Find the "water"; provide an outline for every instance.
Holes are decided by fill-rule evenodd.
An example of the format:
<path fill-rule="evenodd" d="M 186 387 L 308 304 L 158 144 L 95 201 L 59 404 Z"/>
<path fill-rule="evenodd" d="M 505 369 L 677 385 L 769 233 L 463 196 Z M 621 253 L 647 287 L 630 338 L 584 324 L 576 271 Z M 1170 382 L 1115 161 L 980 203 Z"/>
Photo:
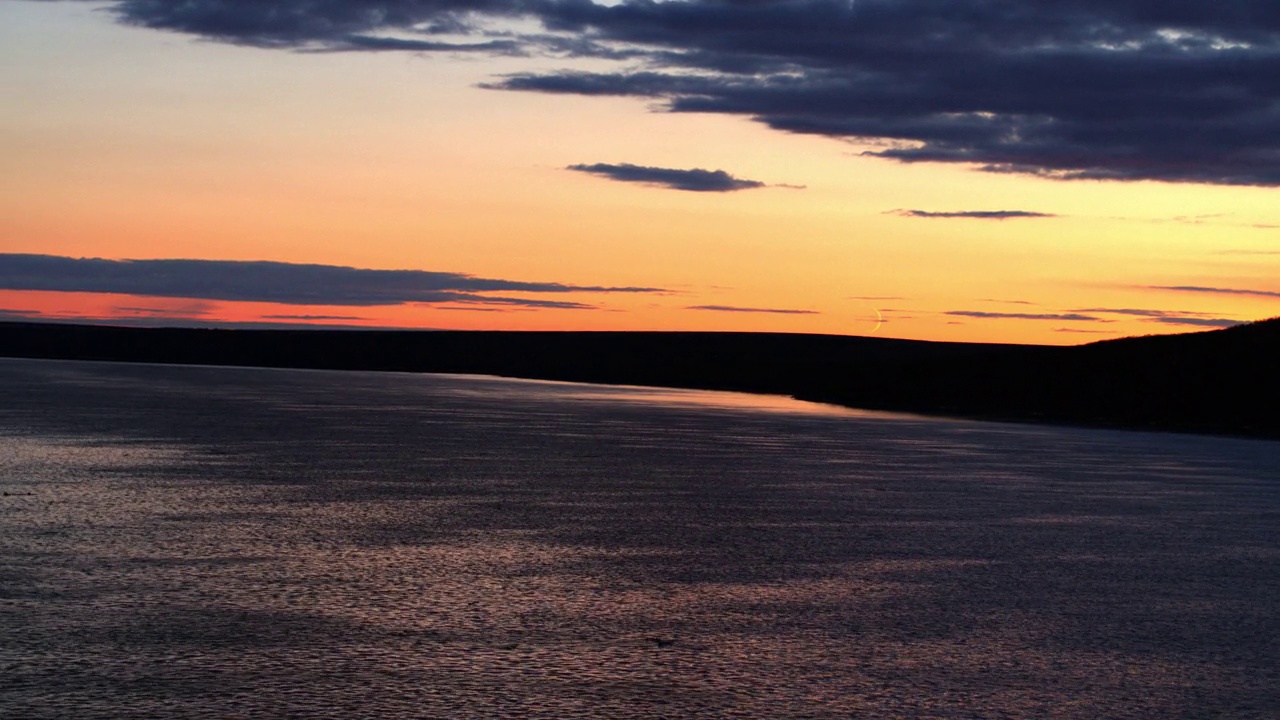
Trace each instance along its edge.
<path fill-rule="evenodd" d="M 0 360 L 0 716 L 18 718 L 469 718 L 757 717 L 762 718 L 1279 718 L 1280 442 L 973 423 L 856 412 L 776 398 L 462 377 Z"/>

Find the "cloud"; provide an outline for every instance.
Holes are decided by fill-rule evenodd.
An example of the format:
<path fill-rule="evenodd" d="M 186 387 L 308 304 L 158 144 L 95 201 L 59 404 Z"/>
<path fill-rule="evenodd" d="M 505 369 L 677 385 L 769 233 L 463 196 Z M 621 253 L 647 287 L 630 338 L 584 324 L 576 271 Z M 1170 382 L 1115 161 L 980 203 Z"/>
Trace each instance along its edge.
<path fill-rule="evenodd" d="M 616 181 L 636 183 L 680 190 L 702 192 L 727 192 L 764 187 L 764 182 L 737 178 L 722 170 L 688 169 L 676 169 L 641 166 L 630 164 L 598 164 L 573 164 L 566 169 L 603 176 Z"/>
<path fill-rule="evenodd" d="M 553 0 L 115 0 L 109 7 L 122 22 L 242 45 L 300 50 L 467 52 L 589 58 L 614 64 L 596 71 L 520 72 L 498 79 L 487 87 L 526 91 L 644 97 L 670 112 L 719 113 L 749 117 L 776 130 L 864 141 L 867 155 L 905 162 L 959 163 L 990 172 L 1025 174 L 1054 179 L 1147 180 L 1261 186 L 1280 186 L 1280 6 L 1275 0 L 1234 0 L 1228 3 L 1150 0 L 688 0 L 682 2 Z"/>
<path fill-rule="evenodd" d="M 524 3 L 504 0 L 330 0 L 322 3 L 311 0 L 188 0 L 180 3 L 169 0 L 119 0 L 111 7 L 121 21 L 136 26 L 183 32 L 218 41 L 255 47 L 337 51 L 346 50 L 436 52 L 472 51 L 513 53 L 526 44 L 514 39 L 497 38 L 479 42 L 458 41 L 456 37 L 478 34 L 474 15 L 512 16 L 519 13 Z"/>
<path fill-rule="evenodd" d="M 211 314 L 216 308 L 216 303 L 200 300 L 188 300 L 166 303 L 162 306 L 152 306 L 146 307 L 117 305 L 112 308 L 113 313 L 119 314 L 161 316 L 173 316 L 177 315 L 193 317 L 205 316 Z"/>
<path fill-rule="evenodd" d="M 903 300 L 907 298 L 900 296 L 850 296 L 845 299 L 853 300 L 872 301 L 895 300 Z"/>
<path fill-rule="evenodd" d="M 1204 327 L 1229 327 L 1240 323 L 1241 321 L 1227 318 L 1213 317 L 1207 313 L 1191 311 L 1125 308 L 1082 308 L 1074 311 L 1081 313 L 1094 313 L 1120 315 L 1143 318 L 1143 321 L 1162 324 Z"/>
<path fill-rule="evenodd" d="M 1192 311 L 1124 308 L 1112 308 L 1101 307 L 1097 308 L 1078 308 L 1072 312 L 1085 313 L 1099 313 L 1123 315 L 1147 318 L 1186 317 L 1202 317 L 1207 314 Z"/>
<path fill-rule="evenodd" d="M 1242 324 L 1242 321 L 1225 318 L 1188 317 L 1164 316 L 1151 319 L 1151 322 L 1174 325 L 1204 327 L 1224 328 Z"/>
<path fill-rule="evenodd" d="M 962 310 L 945 311 L 944 315 L 986 319 L 1010 319 L 1033 320 L 1078 321 L 1101 322 L 1112 322 L 1094 316 L 1076 313 L 1008 313 Z"/>
<path fill-rule="evenodd" d="M 1240 321 L 1226 318 L 1211 317 L 1206 314 L 1188 311 L 1175 311 L 1120 308 L 1082 308 L 1063 313 L 1008 313 L 962 310 L 948 311 L 944 315 L 986 319 L 1045 320 L 1103 323 L 1113 323 L 1117 320 L 1102 318 L 1097 315 L 1108 314 L 1139 317 L 1148 322 L 1172 325 L 1207 327 L 1227 327 L 1241 323 Z M 1087 331 L 1068 328 L 1058 328 L 1054 332 L 1104 332 L 1091 330 Z"/>
<path fill-rule="evenodd" d="M 599 309 L 597 306 L 578 302 L 517 298 L 498 296 L 485 296 L 461 293 L 457 293 L 448 299 L 434 302 L 450 302 L 465 306 L 470 305 L 494 305 L 507 306 L 530 309 L 567 309 L 576 310 Z"/>
<path fill-rule="evenodd" d="M 261 315 L 262 320 L 299 320 L 312 321 L 316 320 L 337 321 L 357 321 L 366 319 L 357 316 L 321 315 L 313 315 L 305 314 L 299 315 L 281 314 Z"/>
<path fill-rule="evenodd" d="M 437 306 L 434 310 L 447 311 L 480 312 L 494 313 L 513 312 L 518 312 L 522 310 L 521 308 L 482 307 L 471 306 Z"/>
<path fill-rule="evenodd" d="M 46 314 L 34 311 L 30 314 L 9 316 L 5 311 L 0 311 L 0 320 L 6 320 L 36 323 L 105 325 L 110 326 L 152 328 L 190 328 L 268 330 L 284 330 L 288 329 L 361 331 L 382 330 L 430 330 L 435 328 L 396 326 L 392 325 L 354 325 L 343 323 L 320 323 L 304 321 L 291 322 L 285 321 L 238 321 L 214 320 L 177 316 L 119 316 L 60 314 Z"/>
<path fill-rule="evenodd" d="M 1116 216 L 1109 219 L 1134 222 L 1161 224 L 1175 224 L 1195 226 L 1210 226 L 1265 230 L 1280 227 L 1279 225 L 1257 222 L 1242 222 L 1231 220 L 1233 213 L 1213 213 L 1215 214 L 1185 215 L 1166 217 L 1136 217 Z"/>
<path fill-rule="evenodd" d="M 1237 288 L 1226 288 L 1195 286 L 1148 286 L 1146 289 L 1191 293 L 1216 294 L 1246 296 L 1270 298 L 1280 298 L 1280 291 Z"/>
<path fill-rule="evenodd" d="M 1204 214 L 1188 216 L 1175 216 L 1172 222 L 1183 224 L 1198 225 L 1202 225 L 1226 216 L 1224 213 L 1215 213 L 1211 214 Z"/>
<path fill-rule="evenodd" d="M 581 303 L 484 294 L 492 292 L 517 292 L 537 294 L 586 293 L 661 293 L 659 288 L 594 286 L 484 278 L 458 273 L 411 270 L 377 270 L 325 265 L 256 261 L 228 261 L 183 259 L 129 260 L 90 259 L 28 254 L 0 254 L 0 289 L 125 294 L 140 296 L 305 305 L 380 306 L 420 303 L 487 304 L 562 309 L 587 309 L 595 307 Z"/>
<path fill-rule="evenodd" d="M 910 209 L 900 209 L 887 212 L 905 217 L 926 218 L 957 218 L 999 220 L 1026 218 L 1050 218 L 1059 216 L 1054 214 L 1030 211 L 1014 210 L 980 211 L 950 211 L 938 212 Z"/>
<path fill-rule="evenodd" d="M 701 305 L 697 306 L 689 306 L 684 309 L 695 310 L 740 313 L 764 313 L 798 315 L 813 315 L 820 314 L 819 312 L 810 310 L 786 309 L 741 307 L 717 305 Z"/>

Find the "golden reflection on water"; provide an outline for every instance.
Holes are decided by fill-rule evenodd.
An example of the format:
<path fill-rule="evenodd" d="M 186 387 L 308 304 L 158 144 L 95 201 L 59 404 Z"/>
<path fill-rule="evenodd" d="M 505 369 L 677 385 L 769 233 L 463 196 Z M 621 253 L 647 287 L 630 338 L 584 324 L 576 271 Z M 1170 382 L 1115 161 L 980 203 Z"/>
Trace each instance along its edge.
<path fill-rule="evenodd" d="M 919 420 L 923 417 L 909 414 L 859 409 L 832 404 L 807 401 L 784 395 L 714 390 L 580 383 L 512 378 L 501 378 L 498 382 L 507 383 L 527 389 L 536 388 L 565 400 L 604 403 L 629 403 L 638 405 L 715 410 L 730 410 L 824 417 L 851 417 L 896 420 Z M 489 376 L 440 374 L 441 377 L 467 378 L 482 381 L 495 379 Z"/>

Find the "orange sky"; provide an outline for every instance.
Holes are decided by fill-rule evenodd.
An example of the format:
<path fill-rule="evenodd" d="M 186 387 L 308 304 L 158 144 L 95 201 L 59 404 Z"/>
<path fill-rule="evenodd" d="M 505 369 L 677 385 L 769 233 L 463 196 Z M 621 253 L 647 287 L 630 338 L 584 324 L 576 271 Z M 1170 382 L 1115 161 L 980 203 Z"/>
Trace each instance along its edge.
<path fill-rule="evenodd" d="M 860 155 L 863 145 L 818 136 L 786 134 L 734 115 L 654 113 L 642 100 L 494 91 L 475 86 L 491 78 L 565 60 L 423 56 L 394 53 L 299 53 L 224 45 L 115 23 L 93 3 L 0 3 L 0 82 L 11 100 L 0 117 L 0 252 L 77 258 L 259 260 L 378 269 L 413 269 L 528 282 L 659 288 L 649 294 L 577 292 L 555 297 L 591 307 L 566 309 L 470 304 L 309 305 L 0 289 L 0 313 L 7 317 L 271 323 L 486 329 L 747 330 L 877 335 L 921 339 L 1070 344 L 1125 335 L 1186 331 L 1280 315 L 1280 205 L 1272 188 L 1138 182 L 1064 181 L 985 173 L 960 165 L 904 164 Z M 734 192 L 689 192 L 613 180 L 565 168 L 590 162 L 720 170 L 771 185 Z M 903 210 L 945 212 L 1018 210 L 1051 216 L 998 219 L 911 216 Z"/>

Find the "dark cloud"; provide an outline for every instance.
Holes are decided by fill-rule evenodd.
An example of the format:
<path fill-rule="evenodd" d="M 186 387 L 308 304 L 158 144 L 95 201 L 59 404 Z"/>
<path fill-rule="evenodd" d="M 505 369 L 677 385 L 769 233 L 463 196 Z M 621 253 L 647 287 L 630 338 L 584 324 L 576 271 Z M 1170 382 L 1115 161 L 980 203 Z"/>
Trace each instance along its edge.
<path fill-rule="evenodd" d="M 123 22 L 137 26 L 178 31 L 233 44 L 272 48 L 337 50 L 480 51 L 510 52 L 520 44 L 512 41 L 493 43 L 450 42 L 451 37 L 477 33 L 477 14 L 509 16 L 521 13 L 526 3 L 512 0 L 304 0 L 119 0 L 112 9 Z"/>
<path fill-rule="evenodd" d="M 1175 311 L 1120 308 L 1081 308 L 1065 313 L 1008 313 L 960 310 L 944 312 L 945 315 L 987 319 L 1005 319 L 1071 321 L 1101 323 L 1112 323 L 1117 321 L 1097 316 L 1107 314 L 1140 317 L 1147 322 L 1171 325 L 1206 327 L 1228 327 L 1241 322 L 1227 318 L 1211 317 L 1204 313 L 1185 311 Z M 1103 332 L 1080 330 L 1069 328 L 1057 328 L 1055 332 Z"/>
<path fill-rule="evenodd" d="M 985 319 L 1010 319 L 1033 320 L 1078 321 L 1101 322 L 1111 322 L 1095 316 L 1077 313 L 1008 313 L 962 310 L 954 310 L 943 313 L 946 315 Z"/>
<path fill-rule="evenodd" d="M 1280 298 L 1280 291 L 1239 288 L 1226 288 L 1195 286 L 1148 286 L 1148 289 L 1192 293 L 1211 294 L 1234 295 L 1273 298 Z"/>
<path fill-rule="evenodd" d="M 1085 313 L 1094 313 L 1113 314 L 1149 318 L 1186 317 L 1202 317 L 1208 314 L 1191 311 L 1125 308 L 1113 308 L 1100 307 L 1096 308 L 1078 308 L 1072 312 Z"/>
<path fill-rule="evenodd" d="M 764 187 L 764 182 L 737 178 L 722 170 L 688 169 L 675 169 L 624 164 L 597 164 L 573 164 L 566 169 L 598 175 L 614 180 L 688 191 L 705 192 L 727 192 Z"/>
<path fill-rule="evenodd" d="M 465 52 L 480 52 L 496 54 L 519 54 L 523 44 L 513 41 L 496 40 L 476 43 L 452 43 L 390 37 L 356 36 L 348 36 L 339 43 L 335 43 L 322 49 L 330 52 L 359 50 L 368 51 Z"/>
<path fill-rule="evenodd" d="M 588 286 L 482 278 L 464 274 L 415 270 L 378 270 L 310 264 L 176 259 L 146 260 L 80 259 L 46 255 L 0 254 L 0 289 L 127 294 L 141 296 L 278 303 L 304 305 L 376 306 L 412 303 L 448 303 L 501 305 L 563 309 L 587 309 L 593 307 L 582 303 L 484 294 L 491 292 L 514 292 L 539 294 L 578 293 L 659 293 L 659 288 Z"/>
<path fill-rule="evenodd" d="M 957 218 L 999 220 L 1026 218 L 1045 218 L 1058 217 L 1054 214 L 1030 211 L 1012 210 L 982 211 L 948 211 L 938 212 L 910 209 L 897 209 L 888 213 L 907 217 L 924 218 Z"/>
<path fill-rule="evenodd" d="M 275 314 L 260 316 L 265 320 L 301 320 L 312 321 L 316 320 L 337 321 L 357 321 L 366 319 L 356 316 L 322 315 L 301 315 Z"/>
<path fill-rule="evenodd" d="M 517 298 L 498 296 L 485 296 L 461 293 L 456 293 L 447 299 L 434 302 L 451 302 L 460 305 L 510 306 L 514 308 L 537 309 L 565 309 L 576 310 L 599 309 L 597 306 L 578 302 Z"/>
<path fill-rule="evenodd" d="M 118 0 L 111 7 L 123 22 L 238 44 L 310 50 L 533 53 L 623 60 L 617 70 L 515 74 L 490 85 L 511 90 L 647 97 L 672 112 L 712 112 L 747 116 L 778 130 L 871 141 L 871 155 L 907 162 L 963 163 L 988 171 L 1067 179 L 1145 180 L 1280 186 L 1280 4 L 1272 0 L 1052 0 L 629 0 L 608 4 L 577 0 Z M 542 26 L 523 35 L 500 22 L 519 17 Z"/>
<path fill-rule="evenodd" d="M 182 318 L 194 320 L 211 316 L 217 308 L 217 303 L 209 300 L 181 299 L 168 299 L 167 301 L 145 306 L 115 305 L 110 308 L 109 315 L 115 318 L 132 318 L 136 319 L 153 318 Z"/>
<path fill-rule="evenodd" d="M 1054 178 L 1135 179 L 1262 185 L 1280 185 L 1280 111 L 1274 79 L 1280 69 L 1280 11 L 1272 0 L 1239 0 L 1220 10 L 1217 5 L 1149 0 L 1069 0 L 1061 3 L 1020 0 L 795 0 L 787 2 L 627 2 L 613 8 L 573 2 L 545 16 L 560 27 L 654 48 L 646 72 L 527 74 L 507 79 L 511 89 L 655 97 L 675 112 L 714 112 L 747 115 L 783 131 L 892 141 L 867 153 L 906 162 L 958 162 L 995 172 L 1025 173 Z"/>
<path fill-rule="evenodd" d="M 1225 318 L 1189 317 L 1163 316 L 1162 317 L 1152 318 L 1151 322 L 1174 325 L 1186 326 L 1203 327 L 1224 328 L 1242 324 L 1242 321 Z"/>
<path fill-rule="evenodd" d="M 152 307 L 116 306 L 112 308 L 113 312 L 140 315 L 159 315 L 170 316 L 174 315 L 195 316 L 209 315 L 216 308 L 213 303 L 199 302 L 201 303 L 188 303 L 173 307 Z"/>
<path fill-rule="evenodd" d="M 763 313 L 797 315 L 812 315 L 821 314 L 816 311 L 808 310 L 763 308 L 743 307 L 716 305 L 700 305 L 698 306 L 689 306 L 684 309 L 738 313 Z"/>
<path fill-rule="evenodd" d="M 1240 323 L 1242 321 L 1226 318 L 1214 317 L 1207 313 L 1179 310 L 1140 309 L 1136 308 L 1081 308 L 1074 311 L 1080 313 L 1093 313 L 1118 315 L 1142 318 L 1145 322 L 1173 325 L 1204 327 L 1229 327 Z"/>
<path fill-rule="evenodd" d="M 479 306 L 475 307 L 461 306 L 437 306 L 434 310 L 449 311 L 480 312 L 493 313 L 518 312 L 522 310 L 521 308 L 507 308 Z"/>
<path fill-rule="evenodd" d="M 132 315 L 98 315 L 69 312 L 48 313 L 36 310 L 26 310 L 0 309 L 0 321 L 11 321 L 68 324 L 90 324 L 133 327 L 162 328 L 168 327 L 195 328 L 280 329 L 386 330 L 405 329 L 393 326 L 352 325 L 340 323 L 321 323 L 302 321 L 293 322 L 270 320 L 268 315 L 260 321 L 227 321 L 185 316 L 167 316 L 160 314 Z"/>

